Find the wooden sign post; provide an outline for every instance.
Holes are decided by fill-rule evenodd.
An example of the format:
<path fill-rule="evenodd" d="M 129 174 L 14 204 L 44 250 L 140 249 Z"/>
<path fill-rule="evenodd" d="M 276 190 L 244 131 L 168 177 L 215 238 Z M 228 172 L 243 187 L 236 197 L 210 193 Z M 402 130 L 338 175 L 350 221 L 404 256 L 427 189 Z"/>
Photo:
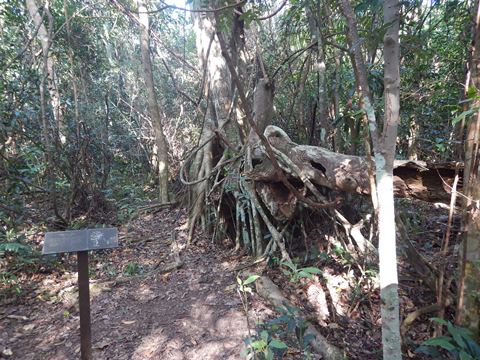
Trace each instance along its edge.
<path fill-rule="evenodd" d="M 51 232 L 46 232 L 42 255 L 70 252 L 77 252 L 79 300 L 80 320 L 81 351 L 81 360 L 92 360 L 91 326 L 90 309 L 89 284 L 89 266 L 88 251 L 112 248 L 118 247 L 118 232 L 116 228 L 100 228 L 96 229 L 90 229 L 69 231 Z"/>

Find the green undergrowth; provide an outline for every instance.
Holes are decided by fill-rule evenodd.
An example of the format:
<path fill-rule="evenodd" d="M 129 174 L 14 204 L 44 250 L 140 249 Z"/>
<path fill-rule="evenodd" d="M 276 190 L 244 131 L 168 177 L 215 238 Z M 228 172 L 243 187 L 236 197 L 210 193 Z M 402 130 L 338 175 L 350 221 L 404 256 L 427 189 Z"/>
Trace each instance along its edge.
<path fill-rule="evenodd" d="M 450 322 L 439 318 L 432 318 L 431 320 L 445 327 L 445 335 L 433 337 L 423 342 L 416 350 L 417 353 L 425 354 L 434 359 L 439 359 L 450 358 L 462 360 L 475 360 L 480 359 L 480 345 L 474 338 L 473 332 L 468 329 L 454 325 Z"/>

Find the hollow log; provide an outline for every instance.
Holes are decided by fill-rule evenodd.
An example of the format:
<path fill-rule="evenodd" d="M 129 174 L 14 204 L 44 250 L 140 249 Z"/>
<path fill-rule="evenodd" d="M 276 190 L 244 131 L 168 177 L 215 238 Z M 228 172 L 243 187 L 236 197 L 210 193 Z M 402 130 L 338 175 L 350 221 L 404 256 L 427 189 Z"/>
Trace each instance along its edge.
<path fill-rule="evenodd" d="M 354 192 L 365 195 L 370 193 L 366 158 L 362 157 L 336 153 L 321 147 L 295 144 L 283 130 L 275 126 L 268 126 L 265 130 L 264 134 L 274 150 L 277 160 L 291 182 L 298 186 L 299 190 L 305 191 L 304 186 L 305 180 L 309 180 L 320 189 L 325 188 L 336 191 L 345 192 Z M 456 163 L 431 163 L 422 161 L 396 160 L 394 166 L 394 194 L 398 197 L 417 199 L 429 202 L 449 202 L 452 185 L 454 180 Z M 280 185 L 280 178 L 271 164 L 261 144 L 257 144 L 253 170 L 246 172 L 245 176 L 255 181 L 257 191 L 271 211 L 273 216 L 280 220 L 292 217 L 295 199 L 284 186 Z M 461 180 L 463 175 L 463 164 L 458 171 Z M 462 183 L 460 179 L 460 192 Z"/>

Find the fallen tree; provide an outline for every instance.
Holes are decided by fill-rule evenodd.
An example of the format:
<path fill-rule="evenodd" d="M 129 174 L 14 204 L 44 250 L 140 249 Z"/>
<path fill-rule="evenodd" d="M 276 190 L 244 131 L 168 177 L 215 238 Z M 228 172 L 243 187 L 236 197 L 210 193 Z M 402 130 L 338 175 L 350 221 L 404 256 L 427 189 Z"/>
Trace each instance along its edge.
<path fill-rule="evenodd" d="M 264 127 L 263 140 L 256 136 L 251 136 L 242 151 L 232 154 L 232 147 L 217 147 L 218 154 L 212 157 L 218 160 L 211 164 L 211 170 L 197 180 L 186 184 L 211 184 L 204 194 L 205 203 L 197 196 L 191 208 L 194 213 L 199 204 L 209 204 L 216 224 L 212 232 L 214 238 L 226 235 L 234 237 L 237 247 L 245 247 L 258 257 L 269 255 L 280 248 L 283 258 L 289 258 L 283 242 L 283 238 L 289 223 L 299 218 L 299 210 L 306 208 L 315 210 L 329 208 L 331 218 L 336 218 L 345 229 L 347 236 L 352 238 L 360 252 L 365 253 L 362 249 L 373 248 L 358 230 L 351 234 L 348 229 L 356 228 L 335 208 L 340 206 L 345 193 L 355 193 L 367 196 L 371 193 L 367 158 L 337 153 L 321 147 L 295 144 L 281 128 L 272 125 Z M 429 163 L 421 161 L 396 160 L 394 167 L 394 192 L 396 196 L 432 202 L 449 203 L 452 186 L 456 175 L 460 178 L 458 190 L 461 192 L 463 165 L 458 163 Z M 220 142 L 226 137 L 219 129 L 214 134 Z M 265 233 L 270 235 L 270 241 L 265 245 Z M 327 196 L 328 191 L 333 193 L 335 200 L 331 200 L 332 196 Z M 195 221 L 190 222 L 192 235 Z M 265 145 L 269 146 L 270 157 Z M 274 157 L 275 164 L 270 160 Z M 204 220 L 205 224 L 212 223 Z"/>
<path fill-rule="evenodd" d="M 255 87 L 252 96 L 248 96 L 246 62 L 238 55 L 245 49 L 241 3 L 231 17 L 233 26 L 230 34 L 220 31 L 220 18 L 216 10 L 195 18 L 199 58 L 199 62 L 203 70 L 202 93 L 206 100 L 202 132 L 198 144 L 185 162 L 180 172 L 181 181 L 189 187 L 189 241 L 194 241 L 195 227 L 199 224 L 214 243 L 227 237 L 234 238 L 236 247 L 243 247 L 255 257 L 264 257 L 280 250 L 283 259 L 289 258 L 285 243 L 285 236 L 293 237 L 300 227 L 305 234 L 301 211 L 307 208 L 316 212 L 315 221 L 320 221 L 320 215 L 335 228 L 339 223 L 360 252 L 367 248 L 371 253 L 373 246 L 362 236 L 363 221 L 353 224 L 339 211 L 343 192 L 370 195 L 370 183 L 375 184 L 371 161 L 361 157 L 335 153 L 324 148 L 295 144 L 282 129 L 270 125 L 273 117 L 274 77 L 270 78 L 259 52 L 251 60 L 258 63 L 259 71 L 254 75 Z M 463 172 L 454 164 L 430 164 L 423 162 L 400 161 L 395 164 L 394 176 L 395 195 L 435 202 L 448 202 L 450 190 L 456 171 Z M 194 1 L 195 8 L 202 9 L 205 5 L 200 1 Z"/>
<path fill-rule="evenodd" d="M 369 196 L 370 190 L 367 159 L 363 157 L 342 154 L 333 152 L 321 147 L 295 144 L 282 129 L 274 126 L 267 126 L 264 135 L 273 149 L 278 163 L 292 184 L 296 185 L 300 192 L 318 197 L 317 190 L 322 194 L 322 188 L 340 192 L 358 193 Z M 449 202 L 452 186 L 456 173 L 456 163 L 430 163 L 419 161 L 397 160 L 394 166 L 394 188 L 395 196 L 422 200 L 429 202 Z M 245 173 L 246 177 L 254 181 L 256 190 L 266 206 L 277 220 L 283 221 L 291 219 L 294 215 L 298 200 L 291 191 L 282 184 L 278 173 L 273 166 L 262 146 L 259 142 L 254 152 L 254 166 L 252 170 Z M 463 174 L 463 166 L 458 166 L 458 174 L 461 178 Z"/>

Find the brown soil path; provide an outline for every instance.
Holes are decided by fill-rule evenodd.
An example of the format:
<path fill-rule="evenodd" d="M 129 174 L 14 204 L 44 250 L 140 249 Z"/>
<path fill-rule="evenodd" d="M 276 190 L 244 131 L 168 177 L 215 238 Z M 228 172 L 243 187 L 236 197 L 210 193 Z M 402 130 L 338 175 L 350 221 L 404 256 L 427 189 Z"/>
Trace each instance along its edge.
<path fill-rule="evenodd" d="M 240 300 L 235 288 L 235 275 L 232 270 L 239 264 L 239 260 L 226 250 L 222 251 L 210 245 L 206 239 L 199 239 L 196 245 L 186 247 L 186 216 L 181 209 L 171 209 L 137 219 L 119 232 L 122 248 L 102 254 L 95 254 L 90 265 L 92 273 L 91 298 L 94 359 L 173 359 L 177 360 L 239 359 L 244 337 L 248 335 L 245 318 Z M 76 276 L 73 265 L 70 273 L 46 275 L 31 294 L 26 297 L 24 303 L 5 306 L 0 309 L 0 350 L 5 358 L 27 360 L 32 359 L 64 360 L 80 358 L 78 309 L 76 303 Z M 172 254 L 172 234 L 176 235 L 176 245 L 183 263 L 182 267 L 165 274 L 159 270 L 175 260 Z M 254 298 L 251 315 L 253 320 L 262 318 L 270 312 L 258 299 Z M 75 259 L 72 255 L 70 262 L 74 264 Z"/>

